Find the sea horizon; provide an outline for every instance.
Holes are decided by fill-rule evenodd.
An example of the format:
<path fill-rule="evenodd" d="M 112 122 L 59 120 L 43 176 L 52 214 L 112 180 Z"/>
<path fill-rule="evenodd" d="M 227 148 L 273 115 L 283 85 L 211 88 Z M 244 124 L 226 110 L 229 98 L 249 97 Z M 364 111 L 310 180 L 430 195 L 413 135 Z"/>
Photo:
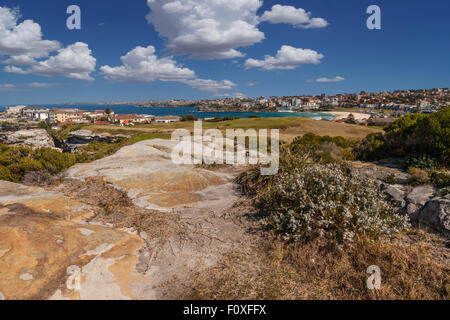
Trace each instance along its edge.
<path fill-rule="evenodd" d="M 51 109 L 56 108 L 75 108 L 88 111 L 103 110 L 108 107 L 117 114 L 143 114 L 155 116 L 179 116 L 181 117 L 189 114 L 193 114 L 200 119 L 231 117 L 248 118 L 252 116 L 259 116 L 262 118 L 273 118 L 296 117 L 300 117 L 321 120 L 332 120 L 335 116 L 329 113 L 315 112 L 255 112 L 235 111 L 231 112 L 227 111 L 211 112 L 199 111 L 199 107 L 145 107 L 134 105 L 125 104 L 121 105 L 71 105 L 70 106 L 62 104 L 43 104 L 34 106 L 46 107 Z M 7 106 L 1 106 L 0 111 L 5 111 Z"/>

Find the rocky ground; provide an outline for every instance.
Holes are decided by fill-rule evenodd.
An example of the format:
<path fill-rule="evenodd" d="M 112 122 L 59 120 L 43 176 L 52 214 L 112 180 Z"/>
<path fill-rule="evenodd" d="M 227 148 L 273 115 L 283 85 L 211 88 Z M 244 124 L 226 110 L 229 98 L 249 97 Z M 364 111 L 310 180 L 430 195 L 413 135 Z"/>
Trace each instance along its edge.
<path fill-rule="evenodd" d="M 112 156 L 87 164 L 78 164 L 68 170 L 59 184 L 45 189 L 0 181 L 0 299 L 153 299 L 176 298 L 174 294 L 190 276 L 212 267 L 225 256 L 249 246 L 254 240 L 253 233 L 258 224 L 247 217 L 236 205 L 239 195 L 232 181 L 238 169 L 227 166 L 213 171 L 191 165 L 175 165 L 171 160 L 171 153 L 176 142 L 154 139 L 124 147 Z M 414 217 L 417 223 L 443 233 L 449 232 L 449 198 L 439 196 L 438 191 L 429 187 L 410 188 L 406 185 L 407 175 L 389 163 L 368 164 L 354 163 L 357 170 L 377 180 L 381 190 L 403 210 Z M 394 186 L 383 181 L 393 172 L 398 182 Z M 170 293 L 165 289 L 170 283 Z"/>
<path fill-rule="evenodd" d="M 48 134 L 46 130 L 42 129 L 27 129 L 25 130 L 21 130 L 9 132 L 0 132 L 0 143 L 1 143 L 13 146 L 26 146 L 36 148 L 46 147 L 51 148 L 55 148 L 55 144 L 53 138 Z"/>
<path fill-rule="evenodd" d="M 169 281 L 175 276 L 179 278 L 188 277 L 190 272 L 210 267 L 224 254 L 228 252 L 246 236 L 246 228 L 226 215 L 227 209 L 233 206 L 238 196 L 231 181 L 234 176 L 233 169 L 213 172 L 190 165 L 177 166 L 172 163 L 170 154 L 173 142 L 162 140 L 152 140 L 125 147 L 112 156 L 89 164 L 76 165 L 66 172 L 66 177 L 62 184 L 49 190 L 4 182 L 0 182 L 0 295 L 7 299 L 157 299 L 163 297 L 164 292 L 160 285 Z M 116 200 L 116 190 L 122 190 L 125 198 L 129 199 L 127 218 L 116 212 L 104 212 L 105 205 Z M 93 186 L 92 181 L 99 178 L 104 182 Z M 150 217 L 150 223 L 151 228 L 145 228 L 145 220 Z M 123 222 L 131 216 L 136 218 L 132 221 Z M 161 232 L 153 232 L 159 227 Z"/>
<path fill-rule="evenodd" d="M 386 199 L 396 207 L 400 213 L 410 216 L 412 224 L 417 227 L 449 237 L 450 237 L 450 195 L 443 195 L 440 188 L 436 188 L 430 185 L 412 186 L 409 183 L 411 176 L 399 168 L 404 167 L 401 161 L 397 159 L 387 159 L 373 163 L 368 163 L 358 162 L 354 163 L 355 169 L 369 178 L 374 179 L 377 184 L 381 194 L 385 195 Z M 393 178 L 395 181 L 388 181 Z"/>

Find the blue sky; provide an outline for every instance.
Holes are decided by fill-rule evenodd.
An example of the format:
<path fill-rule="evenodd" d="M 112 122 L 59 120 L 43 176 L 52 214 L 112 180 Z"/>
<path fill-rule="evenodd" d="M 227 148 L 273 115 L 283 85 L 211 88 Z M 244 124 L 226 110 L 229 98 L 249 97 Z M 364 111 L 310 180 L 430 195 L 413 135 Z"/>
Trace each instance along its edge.
<path fill-rule="evenodd" d="M 0 11 L 0 39 L 0 104 L 46 104 L 68 102 L 118 101 L 179 98 L 200 99 L 221 96 L 273 96 L 350 92 L 443 87 L 448 87 L 450 82 L 449 1 L 365 0 L 303 0 L 265 0 L 260 7 L 257 0 L 233 0 L 234 7 L 222 7 L 219 0 L 155 0 L 150 6 L 146 0 L 121 1 L 53 0 L 1 0 Z M 68 30 L 66 26 L 66 8 L 74 3 L 81 8 L 81 30 Z M 374 3 L 381 8 L 382 30 L 368 30 L 366 8 Z M 37 24 L 43 33 L 22 42 L 17 27 L 36 29 Z M 31 63 L 18 63 L 11 58 L 16 56 L 32 58 Z M 11 22 L 5 10 L 16 8 L 14 12 L 16 21 Z M 120 58 L 130 52 L 129 59 L 124 62 Z M 33 20 L 33 24 L 21 25 L 25 20 Z M 151 6 L 154 15 L 146 18 Z"/>

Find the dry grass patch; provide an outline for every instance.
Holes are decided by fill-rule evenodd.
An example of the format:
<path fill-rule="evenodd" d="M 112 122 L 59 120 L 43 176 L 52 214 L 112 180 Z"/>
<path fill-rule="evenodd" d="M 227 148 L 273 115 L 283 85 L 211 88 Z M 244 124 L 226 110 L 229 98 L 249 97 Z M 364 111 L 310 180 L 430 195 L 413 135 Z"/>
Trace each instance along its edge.
<path fill-rule="evenodd" d="M 305 245 L 297 245 L 287 244 L 275 239 L 261 240 L 260 247 L 253 247 L 249 251 L 229 253 L 217 266 L 195 274 L 188 283 L 184 284 L 185 291 L 179 297 L 183 299 L 276 299 L 321 299 L 365 300 L 370 299 L 450 299 L 450 269 L 448 263 L 450 257 L 448 250 L 430 240 L 428 236 L 422 235 L 422 240 L 411 243 L 411 237 L 401 236 L 388 242 L 368 240 L 360 237 L 352 247 L 342 251 L 336 250 L 334 244 L 324 248 L 316 243 Z M 368 291 L 366 283 L 368 276 L 365 271 L 372 265 L 378 265 L 382 271 L 382 288 L 378 291 Z"/>
<path fill-rule="evenodd" d="M 144 240 L 149 243 L 155 241 L 159 244 L 163 244 L 172 236 L 176 234 L 180 236 L 185 236 L 185 231 L 181 225 L 178 215 L 145 209 L 135 206 L 125 191 L 121 191 L 100 177 L 90 177 L 83 181 L 75 180 L 65 180 L 60 190 L 64 192 L 66 196 L 80 200 L 96 208 L 96 214 L 88 220 L 107 224 L 111 224 L 116 228 L 123 228 L 135 230 L 141 235 L 143 231 L 147 235 Z"/>

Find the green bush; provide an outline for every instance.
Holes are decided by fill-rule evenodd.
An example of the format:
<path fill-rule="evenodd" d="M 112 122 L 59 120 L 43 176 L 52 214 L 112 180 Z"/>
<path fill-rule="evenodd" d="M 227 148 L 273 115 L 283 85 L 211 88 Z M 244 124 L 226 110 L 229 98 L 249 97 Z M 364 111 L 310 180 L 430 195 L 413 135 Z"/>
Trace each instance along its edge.
<path fill-rule="evenodd" d="M 397 183 L 397 181 L 395 175 L 396 174 L 390 174 L 390 175 L 386 177 L 386 181 L 385 182 L 393 185 Z"/>
<path fill-rule="evenodd" d="M 405 162 L 405 168 L 413 167 L 425 170 L 426 169 L 434 169 L 439 167 L 439 161 L 435 158 L 431 157 L 427 155 L 422 155 L 420 156 L 408 157 Z"/>
<path fill-rule="evenodd" d="M 443 188 L 450 187 L 450 175 L 446 173 L 434 171 L 430 175 L 430 182 L 435 186 L 439 188 Z"/>
<path fill-rule="evenodd" d="M 38 171 L 43 171 L 44 169 L 43 165 L 40 162 L 30 158 L 24 157 L 26 158 L 22 158 L 17 162 L 13 164 L 8 167 L 12 175 L 13 179 L 13 181 L 19 181 L 23 176 L 29 172 Z"/>
<path fill-rule="evenodd" d="M 181 119 L 181 121 L 185 122 L 186 121 L 196 121 L 198 120 L 198 116 L 197 118 L 196 116 L 192 114 L 190 114 L 183 116 Z"/>
<path fill-rule="evenodd" d="M 231 117 L 222 117 L 224 118 L 216 117 L 217 118 L 207 120 L 207 122 L 220 122 L 236 120 L 240 119 L 240 117 L 233 117 L 229 116 Z"/>
<path fill-rule="evenodd" d="M 390 125 L 385 128 L 385 134 L 370 134 L 356 149 L 359 157 L 363 160 L 378 160 L 389 157 L 417 157 L 417 155 L 423 155 L 429 158 L 436 159 L 442 167 L 450 167 L 450 106 L 443 109 L 430 115 L 418 114 L 408 115 L 400 118 Z"/>
<path fill-rule="evenodd" d="M 6 167 L 2 165 L 0 165 L 0 180 L 11 181 L 13 181 L 13 177 L 9 169 L 9 168 Z"/>

